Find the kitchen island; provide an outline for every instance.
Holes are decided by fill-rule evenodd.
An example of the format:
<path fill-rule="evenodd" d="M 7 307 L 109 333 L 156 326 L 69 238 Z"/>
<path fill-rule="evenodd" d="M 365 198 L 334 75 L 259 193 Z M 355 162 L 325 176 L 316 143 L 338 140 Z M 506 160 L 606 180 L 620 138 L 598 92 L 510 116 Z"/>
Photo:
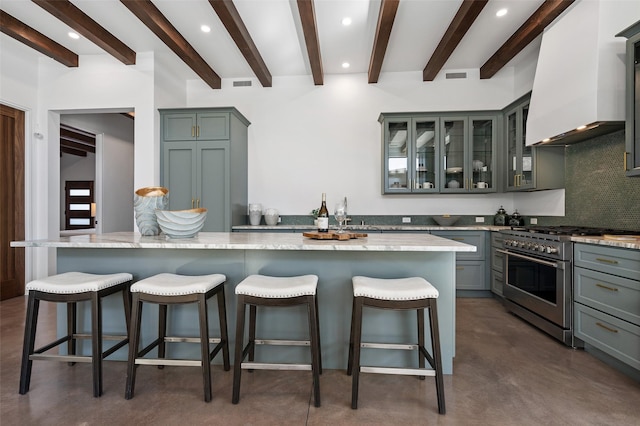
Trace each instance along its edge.
<path fill-rule="evenodd" d="M 58 273 L 76 271 L 96 273 L 130 272 L 138 280 L 163 272 L 189 275 L 219 273 L 227 275 L 227 313 L 232 350 L 234 341 L 236 301 L 234 287 L 249 274 L 284 276 L 314 274 L 319 275 L 318 296 L 323 365 L 331 369 L 345 369 L 347 362 L 352 296 L 351 276 L 360 275 L 384 278 L 422 276 L 439 290 L 438 310 L 444 374 L 452 374 L 455 349 L 455 252 L 474 252 L 474 246 L 427 234 L 371 234 L 367 237 L 344 241 L 330 240 L 313 240 L 294 233 L 201 233 L 194 239 L 168 239 L 163 235 L 151 237 L 129 232 L 116 233 L 71 236 L 54 239 L 12 242 L 11 247 L 56 248 Z M 374 310 L 365 310 L 363 341 L 385 341 L 412 342 L 416 340 L 415 313 Z M 257 335 L 264 338 L 304 338 L 308 333 L 303 307 L 293 307 L 279 312 L 259 311 Z M 169 311 L 169 333 L 176 335 L 197 335 L 197 312 L 194 305 L 178 305 Z M 401 351 L 367 351 L 367 357 L 363 356 L 363 364 L 417 365 L 416 353 Z M 257 356 L 268 362 L 306 362 L 308 351 L 303 348 L 261 348 Z M 121 298 L 110 297 L 104 300 L 104 333 L 123 331 Z M 143 311 L 143 345 L 153 340 L 157 328 L 157 307 L 151 306 Z M 197 345 L 180 345 L 176 347 L 168 346 L 169 356 L 197 357 Z M 64 334 L 66 308 L 58 310 L 58 334 Z M 282 334 L 261 335 L 261 324 L 278 323 L 278 327 L 268 327 Z M 89 328 L 89 309 L 81 305 L 79 315 L 85 326 Z M 216 321 L 211 320 L 210 332 L 213 337 L 218 333 Z M 126 347 L 113 355 L 117 359 L 126 359 Z M 215 303 L 210 303 L 210 318 L 215 319 Z"/>

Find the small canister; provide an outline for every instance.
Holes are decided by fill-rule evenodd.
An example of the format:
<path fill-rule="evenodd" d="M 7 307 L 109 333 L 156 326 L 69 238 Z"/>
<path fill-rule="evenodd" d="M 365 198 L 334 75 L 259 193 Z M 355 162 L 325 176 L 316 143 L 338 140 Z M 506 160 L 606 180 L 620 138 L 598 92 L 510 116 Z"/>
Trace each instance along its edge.
<path fill-rule="evenodd" d="M 512 226 L 524 226 L 524 219 L 516 209 L 509 219 L 509 225 Z"/>
<path fill-rule="evenodd" d="M 494 225 L 499 226 L 505 226 L 507 225 L 507 221 L 508 215 L 502 205 L 494 216 Z"/>

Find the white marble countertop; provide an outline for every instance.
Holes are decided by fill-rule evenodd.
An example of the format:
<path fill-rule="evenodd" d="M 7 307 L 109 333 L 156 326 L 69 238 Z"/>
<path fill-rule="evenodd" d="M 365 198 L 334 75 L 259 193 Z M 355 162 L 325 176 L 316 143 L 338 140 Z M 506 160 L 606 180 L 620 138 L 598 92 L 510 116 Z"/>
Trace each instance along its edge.
<path fill-rule="evenodd" d="M 451 230 L 470 231 L 474 230 L 491 231 L 499 231 L 505 229 L 510 229 L 510 227 L 504 226 L 499 226 L 484 224 L 478 224 L 480 225 L 460 226 L 417 225 L 348 225 L 347 229 L 351 231 L 417 231 L 432 231 Z M 275 226 L 261 225 L 254 226 L 250 225 L 240 225 L 231 227 L 233 230 L 242 231 L 253 231 L 284 230 L 299 231 L 316 230 L 315 225 L 276 225 Z M 331 229 L 338 229 L 332 226 Z"/>
<path fill-rule="evenodd" d="M 572 236 L 570 241 L 581 243 L 593 244 L 606 246 L 617 247 L 623 248 L 630 249 L 640 250 L 640 238 L 633 241 L 622 241 L 618 240 L 606 239 L 604 237 L 594 236 Z"/>
<path fill-rule="evenodd" d="M 170 239 L 163 236 L 142 236 L 138 233 L 130 232 L 117 232 L 113 233 L 68 236 L 51 239 L 11 242 L 12 247 L 88 248 L 136 248 L 169 249 L 281 250 L 332 251 L 401 251 L 476 252 L 475 246 L 458 242 L 428 234 L 386 234 L 382 233 L 370 234 L 366 237 L 343 241 L 333 240 L 316 240 L 304 237 L 298 233 L 238 232 L 200 232 L 195 238 L 181 239 Z"/>

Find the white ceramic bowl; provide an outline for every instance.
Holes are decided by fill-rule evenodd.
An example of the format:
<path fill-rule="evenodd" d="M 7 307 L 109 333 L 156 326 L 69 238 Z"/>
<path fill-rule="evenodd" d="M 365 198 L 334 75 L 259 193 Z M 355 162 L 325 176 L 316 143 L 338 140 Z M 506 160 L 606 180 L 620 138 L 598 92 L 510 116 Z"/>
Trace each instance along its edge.
<path fill-rule="evenodd" d="M 451 226 L 455 224 L 460 218 L 462 216 L 441 215 L 437 215 L 439 216 L 432 216 L 433 219 L 438 225 L 443 226 Z"/>
<path fill-rule="evenodd" d="M 206 207 L 186 210 L 156 210 L 156 215 L 158 223 L 163 233 L 170 238 L 192 238 L 203 228 L 206 219 L 207 213 Z"/>
<path fill-rule="evenodd" d="M 278 224 L 279 214 L 279 213 L 277 209 L 269 208 L 264 213 L 265 223 L 269 226 L 274 226 Z"/>

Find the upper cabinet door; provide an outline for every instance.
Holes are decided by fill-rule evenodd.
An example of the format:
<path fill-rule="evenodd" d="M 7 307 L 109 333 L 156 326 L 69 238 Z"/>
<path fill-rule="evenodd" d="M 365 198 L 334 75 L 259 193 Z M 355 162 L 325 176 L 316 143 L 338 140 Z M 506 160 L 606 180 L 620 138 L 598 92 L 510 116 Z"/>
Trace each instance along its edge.
<path fill-rule="evenodd" d="M 623 164 L 626 175 L 630 177 L 640 177 L 640 20 L 616 35 L 626 37 L 626 99 L 625 106 L 626 110 L 625 127 L 625 134 L 626 144 L 624 155 Z"/>
<path fill-rule="evenodd" d="M 195 113 L 173 113 L 164 115 L 163 124 L 163 141 L 185 141 L 196 140 L 196 132 L 197 122 Z"/>
<path fill-rule="evenodd" d="M 384 120 L 383 130 L 384 152 L 384 160 L 383 193 L 402 193 L 411 191 L 410 165 L 409 158 L 412 158 L 412 148 L 409 143 L 409 137 L 411 126 L 411 119 L 407 117 L 395 117 Z"/>
<path fill-rule="evenodd" d="M 438 118 L 423 117 L 413 119 L 412 136 L 414 148 L 413 163 L 412 161 L 413 171 L 413 192 L 438 192 L 439 188 L 439 148 L 440 132 Z"/>
<path fill-rule="evenodd" d="M 455 117 L 455 118 L 443 117 L 441 123 L 441 133 L 442 137 L 441 144 L 442 170 L 440 192 L 467 192 L 468 188 L 469 174 L 468 170 L 469 164 L 467 151 L 468 141 L 468 119 L 465 117 Z"/>
<path fill-rule="evenodd" d="M 229 140 L 230 136 L 229 121 L 229 113 L 224 113 L 209 112 L 205 113 L 197 113 L 197 122 L 196 135 L 199 140 Z"/>
<path fill-rule="evenodd" d="M 498 165 L 496 155 L 496 117 L 470 117 L 470 155 L 471 163 L 470 172 L 471 176 L 467 184 L 470 191 L 479 192 L 495 192 L 497 184 Z"/>

